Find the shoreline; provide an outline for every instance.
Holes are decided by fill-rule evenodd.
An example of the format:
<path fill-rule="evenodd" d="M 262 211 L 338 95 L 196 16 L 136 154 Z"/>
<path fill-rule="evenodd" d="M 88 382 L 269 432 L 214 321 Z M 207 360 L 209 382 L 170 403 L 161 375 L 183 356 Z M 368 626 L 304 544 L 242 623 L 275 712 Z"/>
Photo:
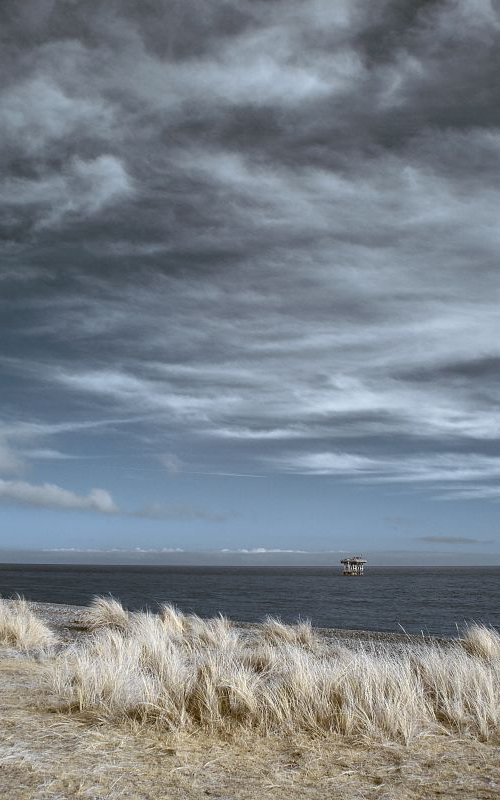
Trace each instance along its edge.
<path fill-rule="evenodd" d="M 414 644 L 427 644 L 450 645 L 458 639 L 428 635 L 422 635 L 369 630 L 318 627 L 314 626 L 316 632 L 327 640 L 340 640 L 346 643 L 350 641 L 359 643 Z M 85 616 L 88 606 L 44 602 L 27 600 L 29 607 L 45 622 L 59 634 L 64 641 L 73 640 L 86 631 L 85 622 Z M 260 626 L 260 622 L 245 622 L 230 620 L 235 628 L 251 630 Z M 12 598 L 1 598 L 1 602 L 13 603 Z"/>

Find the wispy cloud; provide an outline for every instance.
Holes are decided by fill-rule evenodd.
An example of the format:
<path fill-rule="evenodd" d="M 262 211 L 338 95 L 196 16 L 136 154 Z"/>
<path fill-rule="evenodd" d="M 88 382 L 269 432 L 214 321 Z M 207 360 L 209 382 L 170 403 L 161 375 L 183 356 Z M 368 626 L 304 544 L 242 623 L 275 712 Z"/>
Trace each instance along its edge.
<path fill-rule="evenodd" d="M 191 521 L 202 521 L 214 523 L 226 522 L 232 515 L 225 513 L 213 511 L 190 505 L 163 505 L 157 504 L 134 510 L 119 509 L 108 490 L 94 487 L 87 495 L 81 495 L 57 485 L 47 483 L 35 484 L 17 480 L 0 480 L 0 501 L 17 505 L 68 511 L 71 510 L 96 512 L 108 515 L 121 515 L 133 518 L 186 522 Z"/>
<path fill-rule="evenodd" d="M 26 458 L 43 461 L 49 461 L 70 460 L 82 457 L 71 454 L 62 452 L 61 451 L 49 448 L 36 448 L 34 449 L 24 450 L 23 454 Z"/>
<path fill-rule="evenodd" d="M 174 476 L 178 474 L 182 469 L 182 461 L 173 453 L 162 453 L 159 457 L 159 461 L 165 468 L 170 476 Z"/>
<path fill-rule="evenodd" d="M 22 472 L 25 468 L 25 462 L 20 454 L 0 438 L 0 475 L 16 475 Z"/>
<path fill-rule="evenodd" d="M 311 552 L 306 550 L 294 549 L 268 548 L 262 547 L 257 547 L 253 548 L 243 548 L 233 549 L 225 548 L 220 551 L 222 553 L 226 553 L 255 554 L 260 555 L 258 554 L 285 553 L 298 553 L 296 554 Z"/>
<path fill-rule="evenodd" d="M 45 548 L 40 552 L 69 553 L 122 553 L 147 553 L 156 554 L 182 553 L 186 551 L 181 548 L 145 548 L 137 546 L 132 548 L 89 548 L 67 547 Z"/>
<path fill-rule="evenodd" d="M 132 512 L 128 512 L 128 516 L 132 516 L 140 518 L 156 520 L 195 521 L 196 520 L 215 523 L 220 522 L 226 522 L 232 515 L 220 512 L 216 512 L 190 505 L 166 505 L 156 504 Z"/>
<path fill-rule="evenodd" d="M 480 481 L 475 485 L 454 487 L 450 489 L 448 486 L 446 490 L 439 491 L 437 498 L 447 501 L 456 499 L 485 501 L 484 500 L 495 502 L 500 501 L 500 487 L 494 483 L 482 485 Z"/>
<path fill-rule="evenodd" d="M 96 488 L 91 490 L 88 495 L 80 495 L 56 485 L 47 483 L 41 484 L 34 484 L 23 481 L 9 481 L 0 479 L 0 500 L 16 504 L 35 507 L 62 510 L 92 511 L 107 514 L 115 514 L 119 511 L 110 494 L 106 490 Z"/>
<path fill-rule="evenodd" d="M 482 539 L 470 537 L 454 536 L 441 536 L 437 535 L 435 536 L 429 535 L 427 536 L 416 537 L 418 540 L 426 543 L 433 544 L 456 545 L 464 544 L 481 545 L 493 544 L 494 539 Z"/>
<path fill-rule="evenodd" d="M 86 160 L 76 157 L 68 164 L 64 173 L 47 174 L 43 177 L 13 177 L 4 181 L 0 189 L 0 198 L 4 206 L 14 213 L 20 208 L 28 208 L 36 220 L 35 225 L 37 229 L 53 228 L 60 225 L 66 218 L 74 219 L 90 218 L 120 198 L 132 193 L 131 181 L 122 163 L 116 157 L 106 154 L 90 160 Z"/>
<path fill-rule="evenodd" d="M 313 453 L 301 453 L 280 458 L 277 463 L 281 468 L 298 475 L 330 475 L 361 483 L 388 484 L 431 485 L 439 499 L 473 499 L 481 497 L 493 499 L 500 496 L 498 488 L 487 483 L 500 477 L 500 457 L 474 453 L 462 453 L 444 452 L 410 455 L 405 453 L 381 457 L 371 457 L 349 452 L 323 452 Z"/>

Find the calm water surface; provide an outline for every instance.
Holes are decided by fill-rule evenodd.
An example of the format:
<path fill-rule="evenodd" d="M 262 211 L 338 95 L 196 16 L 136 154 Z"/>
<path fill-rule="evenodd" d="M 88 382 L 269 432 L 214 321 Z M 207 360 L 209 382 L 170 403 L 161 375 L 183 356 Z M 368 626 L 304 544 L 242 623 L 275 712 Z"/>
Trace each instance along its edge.
<path fill-rule="evenodd" d="M 337 567 L 241 567 L 53 565 L 22 565 L 0 564 L 0 593 L 4 598 L 18 593 L 32 600 L 86 605 L 94 595 L 111 593 L 131 609 L 154 608 L 159 602 L 171 602 L 184 611 L 209 616 L 221 613 L 235 620 L 258 621 L 268 614 L 279 616 L 286 622 L 296 621 L 298 617 L 311 619 L 315 626 L 390 631 L 424 632 L 452 636 L 468 622 L 476 621 L 500 627 L 500 567 L 369 567 L 362 578 L 343 577 Z"/>

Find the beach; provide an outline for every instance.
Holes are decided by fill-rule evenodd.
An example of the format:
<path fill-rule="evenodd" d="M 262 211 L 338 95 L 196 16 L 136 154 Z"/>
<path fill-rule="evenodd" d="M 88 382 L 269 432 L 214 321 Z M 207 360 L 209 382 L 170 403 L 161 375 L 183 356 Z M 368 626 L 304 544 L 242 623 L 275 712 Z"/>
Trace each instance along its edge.
<path fill-rule="evenodd" d="M 107 798 L 217 798 L 221 800 L 298 797 L 385 798 L 495 798 L 500 790 L 500 749 L 494 736 L 488 741 L 455 734 L 417 736 L 410 744 L 369 735 L 345 736 L 326 732 L 288 731 L 284 735 L 275 730 L 264 736 L 244 727 L 219 731 L 209 729 L 172 731 L 131 718 L 118 720 L 65 705 L 46 678 L 52 667 L 53 654 L 35 654 L 4 646 L 0 650 L 1 711 L 3 724 L 0 734 L 0 782 L 5 796 L 21 800 L 76 797 Z M 29 607 L 58 634 L 60 651 L 72 644 L 85 643 L 88 632 L 88 608 L 38 603 Z M 384 647 L 404 647 L 405 636 L 358 632 L 323 631 L 320 635 L 359 648 L 382 642 Z"/>
<path fill-rule="evenodd" d="M 85 632 L 85 618 L 88 607 L 72 604 L 37 602 L 29 602 L 30 608 L 53 629 L 57 631 L 63 641 L 72 641 Z M 341 640 L 348 642 L 392 643 L 395 645 L 406 642 L 418 643 L 423 641 L 438 642 L 445 645 L 448 640 L 442 637 L 433 636 L 411 635 L 404 633 L 394 633 L 382 631 L 356 630 L 348 629 L 315 627 L 316 631 L 326 639 Z M 260 623 L 236 622 L 236 626 L 241 629 L 246 629 L 258 627 Z M 5 604 L 10 600 L 3 600 Z"/>

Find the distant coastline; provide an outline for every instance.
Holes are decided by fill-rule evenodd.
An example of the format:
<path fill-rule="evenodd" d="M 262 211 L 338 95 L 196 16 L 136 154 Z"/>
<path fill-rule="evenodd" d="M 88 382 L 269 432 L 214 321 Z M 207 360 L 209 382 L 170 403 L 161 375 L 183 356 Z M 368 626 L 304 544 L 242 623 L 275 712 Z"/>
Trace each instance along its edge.
<path fill-rule="evenodd" d="M 271 549 L 257 548 L 245 550 L 188 550 L 164 548 L 136 548 L 132 549 L 116 548 L 90 548 L 86 549 L 70 548 L 51 548 L 47 549 L 0 549 L 0 564 L 13 564 L 118 565 L 212 566 L 315 566 L 340 567 L 340 560 L 355 550 L 294 551 L 285 549 Z M 500 566 L 500 553 L 433 551 L 379 551 L 361 550 L 368 561 L 367 569 L 384 566 L 393 567 L 445 567 L 450 566 L 479 567 Z"/>

